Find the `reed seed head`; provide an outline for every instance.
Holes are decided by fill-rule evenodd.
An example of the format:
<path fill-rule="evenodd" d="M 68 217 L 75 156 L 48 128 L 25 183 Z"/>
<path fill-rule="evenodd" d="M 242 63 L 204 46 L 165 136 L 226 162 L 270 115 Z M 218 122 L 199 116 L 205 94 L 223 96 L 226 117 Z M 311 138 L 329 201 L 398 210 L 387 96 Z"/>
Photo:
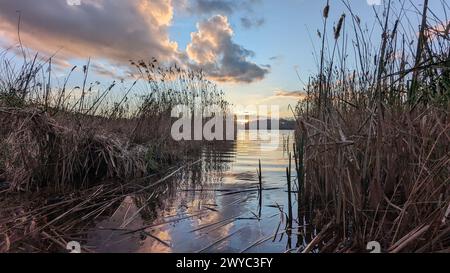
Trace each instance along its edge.
<path fill-rule="evenodd" d="M 327 4 L 324 9 L 323 12 L 323 16 L 325 19 L 328 18 L 330 8 L 329 4 Z"/>
<path fill-rule="evenodd" d="M 341 32 L 344 21 L 346 16 L 345 14 L 346 13 L 342 14 L 335 29 L 335 40 L 338 40 L 340 36 L 340 32 Z"/>

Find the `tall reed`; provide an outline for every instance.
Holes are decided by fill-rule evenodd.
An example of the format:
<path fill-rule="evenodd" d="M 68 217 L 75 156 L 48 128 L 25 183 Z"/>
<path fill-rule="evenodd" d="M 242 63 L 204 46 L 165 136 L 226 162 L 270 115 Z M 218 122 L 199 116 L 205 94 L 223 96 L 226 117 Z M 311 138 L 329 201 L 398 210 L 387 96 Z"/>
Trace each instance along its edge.
<path fill-rule="evenodd" d="M 35 190 L 39 188 L 49 188 L 59 191 L 88 186 L 110 178 L 125 179 L 150 173 L 185 157 L 200 152 L 201 142 L 177 142 L 171 138 L 171 110 L 176 105 L 181 104 L 193 107 L 200 102 L 202 109 L 210 105 L 219 105 L 225 112 L 228 106 L 221 91 L 200 72 L 182 69 L 176 65 L 170 66 L 159 64 L 156 60 L 131 62 L 133 74 L 129 81 L 129 85 L 115 81 L 105 86 L 96 81 L 90 82 L 91 59 L 81 68 L 82 80 L 80 85 L 68 84 L 70 77 L 77 71 L 77 67 L 72 68 L 61 86 L 52 86 L 52 60 L 41 60 L 37 53 L 29 60 L 26 54 L 23 60 L 11 59 L 3 55 L 0 68 L 0 136 L 1 158 L 0 175 L 6 177 L 11 189 L 22 190 Z M 118 88 L 124 90 L 120 94 Z"/>
<path fill-rule="evenodd" d="M 304 205 L 303 214 L 313 215 L 317 228 L 328 230 L 313 242 L 316 248 L 324 252 L 341 252 L 364 251 L 368 241 L 380 241 L 384 251 L 395 252 L 450 252 L 450 231 L 448 223 L 448 216 L 450 209 L 450 146 L 450 122 L 449 118 L 450 94 L 450 37 L 448 31 L 448 20 L 436 17 L 424 0 L 422 11 L 412 14 L 395 1 L 386 1 L 383 9 L 377 15 L 381 34 L 379 47 L 373 46 L 369 31 L 352 9 L 349 1 L 342 1 L 348 12 L 340 17 L 334 32 L 335 46 L 330 54 L 322 41 L 321 55 L 330 58 L 321 61 L 317 78 L 312 76 L 306 89 L 307 99 L 298 103 L 295 113 L 297 120 L 295 159 L 298 178 Z M 414 15 L 421 19 L 421 26 L 411 34 L 406 31 L 408 22 Z M 323 35 L 327 34 L 326 15 Z M 442 7 L 448 11 L 448 5 L 442 1 Z M 332 9 L 327 2 L 326 10 Z"/>

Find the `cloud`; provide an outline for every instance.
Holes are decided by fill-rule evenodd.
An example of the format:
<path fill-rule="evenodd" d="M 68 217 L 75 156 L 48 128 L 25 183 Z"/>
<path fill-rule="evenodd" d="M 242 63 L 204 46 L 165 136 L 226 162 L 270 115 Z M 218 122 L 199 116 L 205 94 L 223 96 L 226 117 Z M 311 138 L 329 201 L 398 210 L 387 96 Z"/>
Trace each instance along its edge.
<path fill-rule="evenodd" d="M 0 0 L 0 35 L 11 41 L 17 41 L 18 11 L 20 11 L 20 34 L 23 45 L 48 55 L 58 52 L 57 56 L 65 58 L 86 58 L 90 56 L 107 59 L 115 63 L 125 64 L 130 59 L 156 57 L 163 60 L 176 59 L 179 54 L 176 43 L 170 40 L 167 31 L 173 16 L 173 8 L 170 0 L 82 0 L 80 5 L 68 5 L 64 0 L 40 0 L 38 5 L 34 0 Z"/>
<path fill-rule="evenodd" d="M 273 56 L 268 59 L 271 61 L 277 61 L 282 59 L 284 57 L 281 55 L 275 55 L 277 56 Z"/>
<path fill-rule="evenodd" d="M 193 13 L 204 14 L 225 14 L 229 15 L 237 11 L 241 11 L 252 12 L 255 4 L 259 4 L 262 0 L 242 0 L 238 1 L 230 0 L 192 0 L 187 5 L 187 9 Z"/>
<path fill-rule="evenodd" d="M 262 26 L 265 22 L 265 19 L 263 18 L 256 19 L 252 19 L 245 17 L 243 17 L 239 20 L 241 20 L 241 24 L 244 28 L 249 29 L 254 27 L 258 27 Z"/>
<path fill-rule="evenodd" d="M 121 80 L 125 78 L 125 76 L 120 73 L 118 68 L 109 65 L 105 65 L 101 63 L 93 63 L 90 68 L 91 69 L 98 75 Z"/>
<path fill-rule="evenodd" d="M 367 0 L 367 4 L 370 5 L 380 5 L 382 4 L 382 0 Z"/>
<path fill-rule="evenodd" d="M 257 101 L 257 104 L 266 104 L 283 105 L 287 107 L 288 104 L 293 102 L 294 101 L 298 101 L 303 100 L 307 98 L 307 94 L 305 92 L 301 91 L 289 91 L 281 89 L 276 89 L 270 96 L 266 96 L 261 99 Z M 289 115 L 292 113 L 289 111 L 285 113 Z"/>
<path fill-rule="evenodd" d="M 278 90 L 274 92 L 274 96 L 277 97 L 282 97 L 291 98 L 302 99 L 306 97 L 306 94 L 302 91 L 292 91 Z"/>
<path fill-rule="evenodd" d="M 87 60 L 90 56 L 95 64 L 97 60 L 105 66 L 94 66 L 92 70 L 102 76 L 118 77 L 130 69 L 129 60 L 149 59 L 154 57 L 163 62 L 174 62 L 202 70 L 214 80 L 235 82 L 250 82 L 261 79 L 268 73 L 268 68 L 254 64 L 247 60 L 255 54 L 232 41 L 233 32 L 226 16 L 213 16 L 211 19 L 198 24 L 198 32 L 192 34 L 192 40 L 185 52 L 179 50 L 178 44 L 169 38 L 169 28 L 173 19 L 175 6 L 181 0 L 82 0 L 79 5 L 69 5 L 65 0 L 40 0 L 38 5 L 35 0 L 0 0 L 0 41 L 10 44 L 18 44 L 17 28 L 20 14 L 20 37 L 24 46 L 39 52 L 42 57 L 48 57 L 56 54 L 53 63 L 62 67 L 71 67 L 68 60 Z M 194 0 L 207 8 L 206 1 L 218 8 L 221 1 Z M 242 3 L 249 5 L 258 0 L 247 0 Z M 233 7 L 239 4 L 229 1 L 224 1 Z"/>
<path fill-rule="evenodd" d="M 235 3 L 231 1 L 213 0 L 194 0 L 196 1 L 192 1 L 192 3 L 190 7 L 192 12 L 193 11 L 200 13 L 208 13 L 206 14 L 215 13 L 224 13 L 229 14 L 233 13 L 233 12 L 235 8 Z"/>
<path fill-rule="evenodd" d="M 259 66 L 247 59 L 253 57 L 254 53 L 235 43 L 232 41 L 233 31 L 226 16 L 216 15 L 209 19 L 201 22 L 197 25 L 198 31 L 191 34 L 191 43 L 188 44 L 186 51 L 189 58 L 194 61 L 194 67 L 199 68 L 207 72 L 210 77 L 217 81 L 250 82 L 263 79 L 270 70 L 266 67 Z"/>

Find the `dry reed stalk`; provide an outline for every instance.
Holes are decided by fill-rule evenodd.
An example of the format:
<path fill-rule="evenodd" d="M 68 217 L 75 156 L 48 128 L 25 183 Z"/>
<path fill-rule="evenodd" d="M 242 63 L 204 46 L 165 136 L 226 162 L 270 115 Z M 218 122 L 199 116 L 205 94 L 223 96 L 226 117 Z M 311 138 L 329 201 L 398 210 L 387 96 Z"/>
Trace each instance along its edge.
<path fill-rule="evenodd" d="M 428 0 L 424 4 L 424 11 L 417 15 L 423 20 L 416 55 L 408 56 L 406 52 L 414 52 L 405 42 L 406 33 L 401 33 L 400 15 L 390 27 L 394 2 L 389 1 L 383 14 L 384 18 L 379 18 L 382 35 L 379 47 L 372 48 L 367 39 L 367 32 L 361 28 L 361 20 L 344 1 L 352 17 L 355 42 L 355 56 L 356 67 L 333 69 L 334 53 L 329 54 L 330 58 L 321 67 L 317 77 L 312 77 L 306 89 L 308 94 L 307 102 L 299 102 L 295 116 L 297 120 L 296 143 L 297 149 L 304 144 L 303 157 L 294 152 L 297 166 L 300 159 L 304 158 L 305 171 L 297 167 L 297 175 L 305 173 L 304 181 L 307 204 L 311 205 L 306 212 L 315 216 L 314 224 L 320 231 L 332 218 L 335 225 L 331 232 L 340 240 L 327 241 L 324 251 L 364 251 L 366 242 L 374 240 L 379 241 L 384 249 L 399 252 L 440 252 L 449 248 L 448 231 L 443 221 L 450 202 L 450 170 L 448 166 L 450 162 L 450 140 L 449 97 L 439 91 L 449 92 L 448 60 L 450 47 L 445 37 L 437 35 L 429 40 L 423 32 L 427 22 Z M 411 108 L 408 93 L 411 87 L 407 82 L 415 79 L 417 85 L 414 89 L 416 98 Z M 336 30 L 345 31 L 342 15 L 335 30 L 334 38 L 339 38 Z M 327 84 L 323 85 L 323 75 L 327 72 Z M 401 57 L 392 57 L 396 52 L 401 52 Z M 346 51 L 344 42 L 343 47 L 338 49 L 342 52 Z M 378 54 L 370 55 L 371 50 Z"/>
<path fill-rule="evenodd" d="M 168 67 L 159 66 L 155 58 L 149 62 L 140 61 L 134 64 L 140 78 L 132 83 L 124 95 L 118 99 L 108 97 L 115 86 L 115 81 L 96 95 L 92 89 L 100 89 L 100 83 L 87 83 L 90 61 L 83 68 L 83 79 L 80 98 L 71 96 L 77 88 L 68 89 L 69 76 L 77 69 L 73 66 L 61 89 L 52 85 L 51 74 L 51 60 L 39 63 L 37 53 L 32 60 L 24 59 L 22 66 L 17 68 L 10 60 L 2 60 L 0 67 L 0 202 L 0 234 L 5 234 L 5 239 L 0 244 L 3 251 L 18 251 L 26 249 L 46 251 L 57 243 L 59 249 L 63 241 L 73 230 L 80 229 L 80 234 L 96 218 L 108 213 L 129 194 L 138 193 L 148 202 L 156 200 L 167 187 L 163 182 L 178 173 L 173 171 L 164 181 L 160 180 L 148 186 L 154 175 L 170 165 L 180 165 L 188 156 L 198 155 L 204 143 L 190 143 L 172 141 L 170 129 L 171 124 L 170 111 L 174 105 L 182 104 L 193 106 L 196 98 L 201 97 L 204 105 L 220 105 L 225 112 L 229 104 L 223 99 L 223 93 L 212 83 L 206 80 L 203 74 L 184 70 L 176 66 Z M 48 78 L 41 80 L 37 75 L 42 71 L 48 66 Z M 133 89 L 138 84 L 143 85 L 144 94 L 136 94 Z M 139 95 L 140 100 L 130 101 L 133 95 Z M 112 107 L 106 101 L 115 101 Z"/>

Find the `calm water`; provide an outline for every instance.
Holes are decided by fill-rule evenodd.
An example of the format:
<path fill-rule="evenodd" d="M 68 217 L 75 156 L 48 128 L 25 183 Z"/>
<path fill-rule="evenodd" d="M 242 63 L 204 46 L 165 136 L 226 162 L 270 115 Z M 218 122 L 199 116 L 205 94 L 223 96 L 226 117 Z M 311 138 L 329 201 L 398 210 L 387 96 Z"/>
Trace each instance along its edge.
<path fill-rule="evenodd" d="M 289 233 L 285 232 L 288 201 L 286 170 L 288 165 L 287 138 L 291 139 L 288 146 L 292 146 L 292 131 L 280 131 L 280 143 L 275 150 L 260 149 L 269 141 L 257 140 L 250 140 L 249 132 L 243 132 L 245 138 L 214 151 L 208 150 L 203 153 L 203 161 L 172 179 L 160 191 L 144 196 L 128 196 L 114 214 L 98 223 L 96 227 L 89 236 L 88 244 L 94 251 L 107 252 L 282 252 L 303 244 L 303 239 L 294 232 Z M 259 198 L 257 169 L 259 158 L 262 164 L 263 186 L 262 198 Z M 292 193 L 293 219 L 297 219 L 297 207 L 296 194 Z M 295 171 L 293 166 L 292 175 L 294 191 L 296 188 Z M 294 231 L 298 225 L 295 221 L 293 225 Z M 159 201 L 148 202 L 156 197 Z"/>

